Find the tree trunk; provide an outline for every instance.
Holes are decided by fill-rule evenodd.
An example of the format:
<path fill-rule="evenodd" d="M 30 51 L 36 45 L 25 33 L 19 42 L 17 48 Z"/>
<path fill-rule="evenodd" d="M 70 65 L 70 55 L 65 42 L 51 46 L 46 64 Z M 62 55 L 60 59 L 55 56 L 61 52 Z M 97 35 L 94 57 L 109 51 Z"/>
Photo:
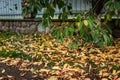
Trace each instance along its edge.
<path fill-rule="evenodd" d="M 107 0 L 92 0 L 92 6 L 93 12 L 98 15 L 99 15 L 101 11 L 104 6 L 104 4 L 105 4 Z"/>

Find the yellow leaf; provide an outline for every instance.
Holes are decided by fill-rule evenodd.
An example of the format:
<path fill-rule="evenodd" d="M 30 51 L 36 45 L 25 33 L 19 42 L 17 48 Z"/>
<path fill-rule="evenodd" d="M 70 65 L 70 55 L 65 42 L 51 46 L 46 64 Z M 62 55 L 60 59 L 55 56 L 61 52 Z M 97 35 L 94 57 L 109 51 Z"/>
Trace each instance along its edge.
<path fill-rule="evenodd" d="M 111 17 L 108 13 L 107 15 L 107 20 L 110 21 L 111 19 Z"/>
<path fill-rule="evenodd" d="M 0 47 L 0 51 L 2 51 L 2 47 Z"/>
<path fill-rule="evenodd" d="M 115 9 L 114 13 L 117 15 L 118 15 L 118 9 Z"/>
<path fill-rule="evenodd" d="M 77 27 L 81 26 L 80 25 L 80 22 L 76 22 L 75 25 Z"/>
<path fill-rule="evenodd" d="M 83 61 L 87 59 L 89 57 L 85 56 L 82 56 L 81 61 Z"/>
<path fill-rule="evenodd" d="M 86 78 L 83 80 L 92 80 L 90 78 Z"/>
<path fill-rule="evenodd" d="M 101 69 L 99 72 L 100 77 L 102 74 L 103 74 Z"/>
<path fill-rule="evenodd" d="M 115 75 L 116 74 L 116 70 L 113 70 L 112 74 Z"/>
<path fill-rule="evenodd" d="M 64 64 L 63 68 L 65 69 L 66 67 L 67 69 L 69 65 L 68 64 Z"/>
<path fill-rule="evenodd" d="M 50 5 L 50 6 L 53 10 L 54 8 L 54 6 L 52 2 Z"/>
<path fill-rule="evenodd" d="M 51 69 L 60 70 L 60 67 L 59 66 L 55 66 Z"/>
<path fill-rule="evenodd" d="M 108 78 L 103 78 L 100 80 L 108 80 Z"/>
<path fill-rule="evenodd" d="M 88 26 L 88 21 L 86 20 L 84 20 L 84 25 L 87 26 Z"/>
<path fill-rule="evenodd" d="M 59 79 L 55 76 L 51 76 L 48 80 L 57 80 Z"/>

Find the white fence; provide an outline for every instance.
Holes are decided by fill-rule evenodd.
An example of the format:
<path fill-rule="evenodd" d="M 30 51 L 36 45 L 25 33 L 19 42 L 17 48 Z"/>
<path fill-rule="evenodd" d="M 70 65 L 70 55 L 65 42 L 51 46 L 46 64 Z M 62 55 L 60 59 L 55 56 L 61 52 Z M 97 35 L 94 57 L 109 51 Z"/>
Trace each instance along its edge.
<path fill-rule="evenodd" d="M 22 14 L 21 0 L 0 0 L 0 19 L 10 19 L 14 18 L 12 19 L 17 18 L 22 18 L 21 12 Z"/>
<path fill-rule="evenodd" d="M 22 0 L 0 0 L 0 19 L 19 19 L 23 18 L 22 15 Z M 77 13 L 82 11 L 86 11 L 90 9 L 91 7 L 91 2 L 90 4 L 89 0 L 66 0 L 67 2 L 71 2 L 72 4 L 73 9 L 72 10 L 73 13 Z M 55 13 L 56 17 L 60 12 L 61 11 L 57 8 L 54 10 L 56 11 Z M 43 11 L 39 12 L 38 13 L 37 18 L 38 16 L 41 17 L 43 13 Z"/>

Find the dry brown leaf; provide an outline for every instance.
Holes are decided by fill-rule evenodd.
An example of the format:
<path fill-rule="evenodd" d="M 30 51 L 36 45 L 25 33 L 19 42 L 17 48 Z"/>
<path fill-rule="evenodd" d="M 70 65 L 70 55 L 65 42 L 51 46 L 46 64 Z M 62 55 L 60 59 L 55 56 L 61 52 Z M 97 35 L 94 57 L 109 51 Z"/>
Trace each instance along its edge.
<path fill-rule="evenodd" d="M 92 80 L 90 78 L 86 78 L 83 80 Z"/>
<path fill-rule="evenodd" d="M 81 70 L 79 68 L 71 69 L 73 68 L 69 69 L 71 68 L 67 69 L 70 71 L 75 71 L 76 72 Z"/>
<path fill-rule="evenodd" d="M 58 70 L 62 69 L 58 66 L 54 66 L 54 67 L 51 68 L 57 70 Z"/>
<path fill-rule="evenodd" d="M 47 73 L 51 70 L 47 69 L 40 69 L 40 72 L 47 72 Z"/>
<path fill-rule="evenodd" d="M 78 80 L 75 78 L 70 78 L 70 80 Z"/>
<path fill-rule="evenodd" d="M 3 60 L 1 61 L 3 62 L 10 62 L 11 60 L 11 58 L 7 58 Z"/>
<path fill-rule="evenodd" d="M 103 78 L 100 80 L 110 80 L 107 78 Z"/>
<path fill-rule="evenodd" d="M 116 79 L 119 80 L 120 80 L 120 78 Z"/>
<path fill-rule="evenodd" d="M 40 66 L 42 63 L 43 62 L 35 62 L 32 64 Z"/>
<path fill-rule="evenodd" d="M 9 75 L 7 75 L 8 79 L 9 80 L 14 80 L 14 77 Z"/>
<path fill-rule="evenodd" d="M 20 73 L 20 76 L 25 76 L 26 74 L 26 72 L 22 73 L 24 72 Z"/>

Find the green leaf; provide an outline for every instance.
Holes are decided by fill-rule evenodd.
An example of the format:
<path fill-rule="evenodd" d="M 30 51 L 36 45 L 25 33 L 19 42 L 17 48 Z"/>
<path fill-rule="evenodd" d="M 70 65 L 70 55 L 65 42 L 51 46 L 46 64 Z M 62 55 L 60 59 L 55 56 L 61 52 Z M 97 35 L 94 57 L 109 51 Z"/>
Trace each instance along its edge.
<path fill-rule="evenodd" d="M 58 19 L 62 19 L 61 16 L 62 18 L 62 13 L 60 13 L 58 17 Z"/>
<path fill-rule="evenodd" d="M 69 28 L 69 30 L 70 32 L 74 32 L 74 24 L 71 24 Z"/>
<path fill-rule="evenodd" d="M 54 17 L 55 10 L 53 9 L 48 10 L 50 11 L 51 18 L 52 17 Z"/>
<path fill-rule="evenodd" d="M 47 64 L 48 67 L 51 67 L 55 66 L 55 63 L 52 61 Z"/>
<path fill-rule="evenodd" d="M 82 22 L 81 20 L 80 25 L 78 28 L 78 29 L 80 32 L 83 26 L 83 20 Z"/>
<path fill-rule="evenodd" d="M 78 44 L 74 43 L 73 42 L 72 48 L 75 49 L 78 47 Z"/>
<path fill-rule="evenodd" d="M 108 40 L 107 35 L 104 34 L 103 37 L 106 44 L 108 43 Z"/>
<path fill-rule="evenodd" d="M 42 21 L 42 18 L 40 17 L 38 17 L 33 20 L 37 21 Z"/>
<path fill-rule="evenodd" d="M 69 33 L 68 32 L 68 28 L 64 28 L 63 30 L 65 37 L 68 37 Z"/>
<path fill-rule="evenodd" d="M 56 36 L 56 41 L 58 42 L 59 41 L 60 33 L 58 31 L 55 36 Z"/>
<path fill-rule="evenodd" d="M 74 66 L 74 62 L 70 61 L 66 62 L 71 66 Z"/>
<path fill-rule="evenodd" d="M 25 16 L 26 15 L 28 11 L 26 7 L 25 9 L 23 9 L 22 15 Z"/>
<path fill-rule="evenodd" d="M 60 37 L 60 39 L 62 42 L 63 43 L 64 42 L 64 38 L 62 34 Z"/>
<path fill-rule="evenodd" d="M 41 4 L 37 4 L 39 5 L 36 5 L 39 11 L 41 11 L 43 6 Z"/>
<path fill-rule="evenodd" d="M 118 66 L 116 65 L 112 65 L 113 70 L 117 70 L 116 71 L 120 70 Z"/>
<path fill-rule="evenodd" d="M 60 0 L 58 2 L 58 8 L 60 9 L 64 7 L 65 5 L 64 1 Z"/>
<path fill-rule="evenodd" d="M 93 22 L 89 17 L 88 20 L 87 20 L 90 28 L 92 31 L 94 24 L 93 26 Z"/>

